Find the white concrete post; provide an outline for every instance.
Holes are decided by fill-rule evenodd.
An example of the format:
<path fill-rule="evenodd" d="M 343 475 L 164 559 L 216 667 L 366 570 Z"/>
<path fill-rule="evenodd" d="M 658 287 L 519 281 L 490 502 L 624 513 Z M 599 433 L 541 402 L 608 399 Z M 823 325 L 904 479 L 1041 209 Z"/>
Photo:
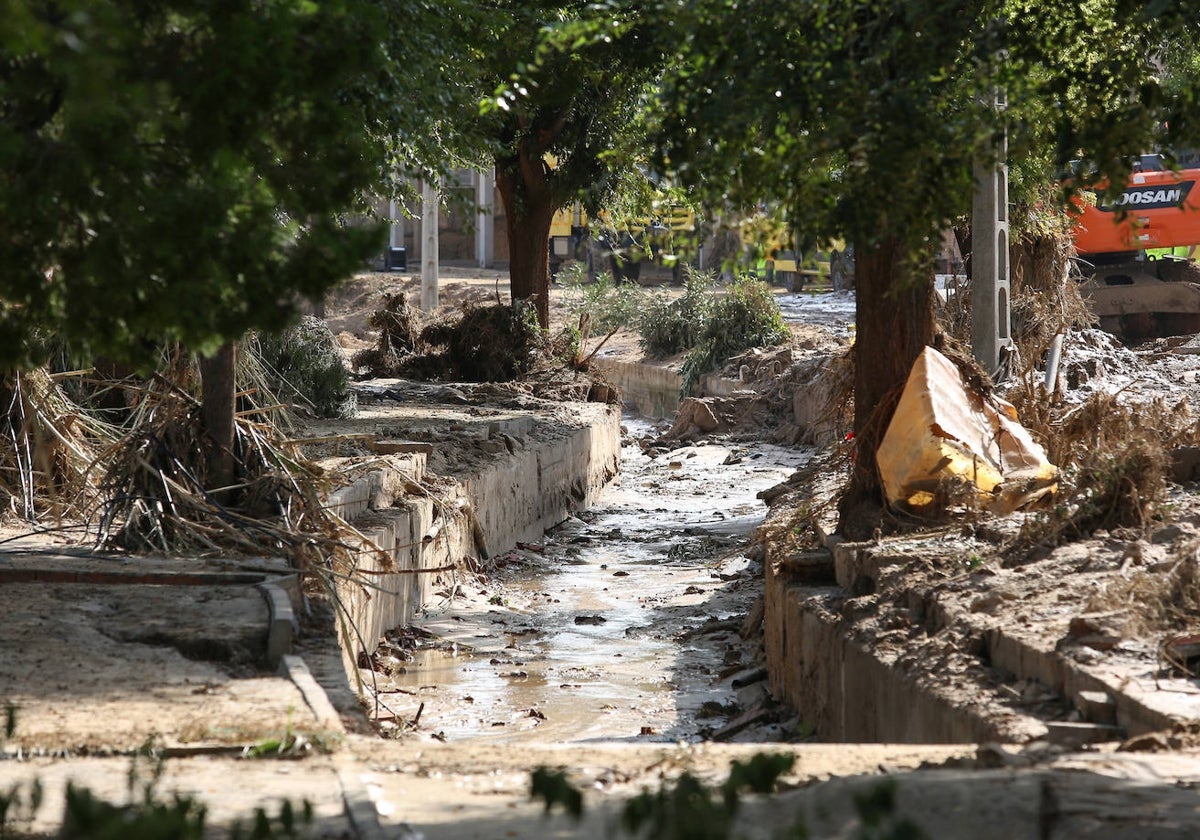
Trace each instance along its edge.
<path fill-rule="evenodd" d="M 479 268 L 491 268 L 494 261 L 494 177 L 491 171 L 478 171 L 476 181 L 476 254 Z"/>
<path fill-rule="evenodd" d="M 389 248 L 398 246 L 402 241 L 402 231 L 398 234 L 396 221 L 398 216 L 398 206 L 394 199 L 389 199 L 388 206 L 388 212 L 389 234 L 388 238 Z"/>
<path fill-rule="evenodd" d="M 438 274 L 439 252 L 438 225 L 438 199 L 436 189 L 436 182 L 424 181 L 422 193 L 421 305 L 421 310 L 428 313 L 438 309 Z"/>
<path fill-rule="evenodd" d="M 1005 139 L 1001 139 L 998 151 L 998 163 L 995 167 L 976 166 L 976 191 L 973 199 L 972 218 L 971 291 L 972 319 L 972 349 L 974 357 L 987 372 L 994 373 L 999 368 L 1001 350 L 1012 346 L 1010 331 L 1010 296 L 1008 194 L 1007 145 Z"/>

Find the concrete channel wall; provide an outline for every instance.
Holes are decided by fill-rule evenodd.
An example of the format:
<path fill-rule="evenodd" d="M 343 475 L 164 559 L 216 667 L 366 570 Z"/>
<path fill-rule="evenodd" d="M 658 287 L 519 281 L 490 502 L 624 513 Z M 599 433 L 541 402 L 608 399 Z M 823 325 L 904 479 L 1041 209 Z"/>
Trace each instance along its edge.
<path fill-rule="evenodd" d="M 1044 734 L 1046 729 L 1031 722 L 989 715 L 973 708 L 964 709 L 952 699 L 940 695 L 853 636 L 840 616 L 830 609 L 830 601 L 846 597 L 841 587 L 815 587 L 791 583 L 780 572 L 780 563 L 767 561 L 765 614 L 765 646 L 772 694 L 792 706 L 823 741 L 909 743 L 957 743 L 1025 741 Z"/>
<path fill-rule="evenodd" d="M 590 404 L 585 416 L 572 426 L 536 417 L 507 421 L 499 431 L 521 435 L 521 445 L 497 451 L 489 464 L 469 475 L 429 478 L 427 452 L 416 451 L 379 458 L 379 465 L 328 496 L 327 507 L 354 526 L 370 542 L 356 553 L 355 569 L 338 570 L 337 596 L 348 620 L 341 629 L 344 667 L 353 676 L 360 654 L 373 652 L 387 631 L 410 623 L 418 609 L 439 590 L 453 588 L 462 569 L 483 567 L 488 559 L 513 548 L 519 542 L 539 542 L 547 529 L 565 520 L 571 513 L 591 505 L 618 470 L 620 453 L 619 412 L 614 408 Z"/>
<path fill-rule="evenodd" d="M 987 622 L 967 607 L 941 599 L 936 592 L 914 588 L 904 593 L 911 610 L 930 616 L 932 633 L 951 627 L 977 650 L 980 671 L 947 680 L 935 662 L 902 661 L 895 650 L 873 647 L 844 608 L 854 593 L 873 591 L 877 577 L 898 560 L 876 543 L 831 543 L 829 560 L 837 585 L 811 585 L 798 581 L 788 572 L 789 558 L 781 546 L 768 544 L 764 619 L 767 666 L 773 695 L 794 707 L 824 741 L 913 743 L 1026 742 L 1043 739 L 1069 746 L 1162 730 L 1187 719 L 1168 708 L 1161 692 L 1140 690 L 1129 674 L 1090 670 L 1056 650 L 1052 639 L 1021 635 L 1020 628 Z M 1045 720 L 1016 710 L 1004 695 L 1001 684 L 1032 680 L 1081 712 L 1084 720 L 1072 723 Z"/>
<path fill-rule="evenodd" d="M 597 356 L 591 363 L 592 368 L 600 373 L 619 389 L 624 407 L 644 417 L 651 419 L 666 419 L 673 418 L 679 406 L 682 381 L 678 364 L 643 362 L 626 362 Z"/>

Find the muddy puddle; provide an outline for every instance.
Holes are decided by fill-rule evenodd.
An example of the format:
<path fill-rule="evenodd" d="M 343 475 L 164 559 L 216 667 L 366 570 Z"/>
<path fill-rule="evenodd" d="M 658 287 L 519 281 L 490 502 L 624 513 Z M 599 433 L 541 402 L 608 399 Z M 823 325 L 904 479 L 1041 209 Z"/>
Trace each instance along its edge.
<path fill-rule="evenodd" d="M 621 474 L 605 492 L 598 507 L 569 520 L 549 534 L 544 545 L 526 546 L 497 559 L 498 570 L 485 577 L 463 577 L 428 608 L 414 627 L 391 634 L 376 671 L 377 717 L 384 731 L 414 731 L 449 741 L 479 737 L 546 742 L 633 740 L 692 741 L 722 733 L 733 739 L 745 712 L 764 697 L 765 684 L 756 680 L 756 642 L 744 642 L 738 632 L 742 619 L 761 595 L 761 565 L 745 556 L 753 533 L 766 510 L 755 494 L 787 478 L 809 453 L 768 446 L 713 443 L 646 455 L 635 441 L 656 432 L 647 422 L 627 417 Z"/>

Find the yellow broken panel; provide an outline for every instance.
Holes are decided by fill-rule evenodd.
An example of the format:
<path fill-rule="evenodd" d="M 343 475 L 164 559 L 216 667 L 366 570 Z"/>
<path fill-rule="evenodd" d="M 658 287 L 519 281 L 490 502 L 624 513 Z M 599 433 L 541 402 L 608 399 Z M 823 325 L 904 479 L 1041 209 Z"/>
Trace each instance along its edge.
<path fill-rule="evenodd" d="M 1047 461 L 1044 451 L 1017 421 L 1014 407 L 998 398 L 985 399 L 967 385 L 957 367 L 937 350 L 927 346 L 915 362 L 890 425 L 877 452 L 877 462 L 888 503 L 924 515 L 942 513 L 937 508 L 964 486 L 974 492 L 982 505 L 998 513 L 1008 513 L 1056 490 L 1057 468 Z"/>

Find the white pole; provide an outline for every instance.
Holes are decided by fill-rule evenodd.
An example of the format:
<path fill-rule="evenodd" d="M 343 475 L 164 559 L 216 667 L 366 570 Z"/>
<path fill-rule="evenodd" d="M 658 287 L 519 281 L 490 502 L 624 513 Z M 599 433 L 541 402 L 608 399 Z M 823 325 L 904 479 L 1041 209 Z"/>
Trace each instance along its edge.
<path fill-rule="evenodd" d="M 439 260 L 438 219 L 438 203 L 435 182 L 425 181 L 423 185 L 422 198 L 422 241 L 421 261 L 422 265 L 421 282 L 421 309 L 428 314 L 438 308 L 438 264 Z"/>
<path fill-rule="evenodd" d="M 476 222 L 476 252 L 479 268 L 491 268 L 494 261 L 494 179 L 490 171 L 479 171 L 477 175 L 476 192 L 477 215 Z"/>

